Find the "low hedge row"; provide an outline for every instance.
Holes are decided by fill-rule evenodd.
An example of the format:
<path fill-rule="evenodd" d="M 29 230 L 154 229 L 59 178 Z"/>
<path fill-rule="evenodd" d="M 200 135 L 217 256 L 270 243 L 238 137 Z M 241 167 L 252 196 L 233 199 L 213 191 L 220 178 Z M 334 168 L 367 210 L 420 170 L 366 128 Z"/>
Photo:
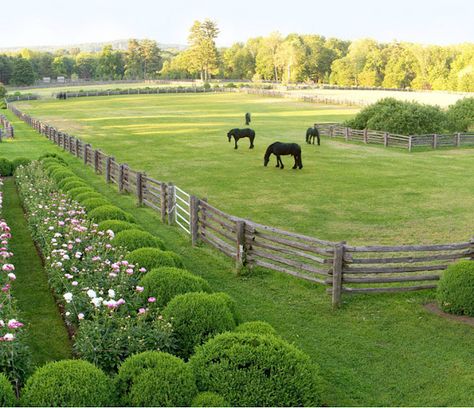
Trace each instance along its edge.
<path fill-rule="evenodd" d="M 28 165 L 31 161 L 30 159 L 24 158 L 17 158 L 11 161 L 8 159 L 4 158 L 0 158 L 0 177 L 3 177 L 12 176 L 18 166 Z"/>

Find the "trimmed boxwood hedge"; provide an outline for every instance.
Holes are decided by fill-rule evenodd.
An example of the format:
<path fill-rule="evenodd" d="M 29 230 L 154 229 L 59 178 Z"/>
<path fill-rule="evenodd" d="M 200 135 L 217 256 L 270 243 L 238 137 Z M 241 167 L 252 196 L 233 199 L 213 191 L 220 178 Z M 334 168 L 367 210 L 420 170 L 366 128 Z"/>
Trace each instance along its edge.
<path fill-rule="evenodd" d="M 222 332 L 235 329 L 236 323 L 234 317 L 224 297 L 217 293 L 213 294 L 201 292 L 193 292 L 175 296 L 167 305 L 163 311 L 163 315 L 166 320 L 172 321 L 173 329 L 176 337 L 177 345 L 177 354 L 187 359 L 193 353 L 195 346 L 200 345 L 215 335 Z"/>
<path fill-rule="evenodd" d="M 320 377 L 318 368 L 305 353 L 278 337 L 248 333 L 229 332 L 220 334 L 196 349 L 196 353 L 191 357 L 190 362 L 196 376 L 197 384 L 199 389 L 218 393 L 233 406 L 321 406 L 322 381 Z"/>
<path fill-rule="evenodd" d="M 75 180 L 77 181 L 71 181 L 67 183 L 64 184 L 61 189 L 62 190 L 65 192 L 67 192 L 70 190 L 81 187 L 88 187 L 88 186 L 85 182 L 80 180 Z"/>
<path fill-rule="evenodd" d="M 12 162 L 12 166 L 13 172 L 20 166 L 25 166 L 31 163 L 31 160 L 27 158 L 19 157 L 20 158 L 15 158 Z"/>
<path fill-rule="evenodd" d="M 55 160 L 61 163 L 66 164 L 65 160 L 62 157 L 55 153 L 45 153 L 38 158 L 39 161 L 54 160 Z"/>
<path fill-rule="evenodd" d="M 170 266 L 174 267 L 183 268 L 183 262 L 181 257 L 177 254 L 171 251 L 164 251 L 158 248 L 154 248 L 144 247 L 145 248 L 140 248 L 133 251 L 127 256 L 127 260 L 132 263 L 145 268 L 148 272 L 154 268 L 165 266 Z M 112 228 L 113 232 L 118 232 L 116 231 Z"/>
<path fill-rule="evenodd" d="M 98 207 L 93 210 L 88 214 L 90 218 L 94 220 L 95 222 L 99 223 L 106 220 L 121 220 L 129 222 L 136 222 L 133 216 L 119 208 L 113 205 L 103 205 L 105 206 Z"/>
<path fill-rule="evenodd" d="M 63 179 L 59 182 L 58 181 L 57 185 L 61 190 L 64 186 L 64 185 L 70 182 L 83 182 L 79 177 L 74 175 Z"/>
<path fill-rule="evenodd" d="M 88 362 L 80 360 L 63 360 L 61 361 L 48 363 L 36 370 L 32 376 L 28 379 L 22 393 L 21 404 L 27 406 L 111 406 L 113 401 L 113 388 L 110 380 L 103 371 Z"/>
<path fill-rule="evenodd" d="M 85 200 L 80 204 L 89 212 L 98 207 L 111 204 L 108 201 L 102 198 L 91 198 L 87 200 Z"/>
<path fill-rule="evenodd" d="M 82 186 L 84 187 L 79 187 L 68 190 L 66 194 L 78 202 L 83 203 L 77 198 L 81 195 L 86 194 L 88 195 L 88 199 L 91 198 L 102 198 L 104 197 L 97 193 L 98 197 L 95 196 L 95 190 L 94 190 L 90 187 L 86 187 Z"/>
<path fill-rule="evenodd" d="M 75 175 L 72 171 L 64 168 L 58 168 L 60 169 L 53 170 L 50 174 L 50 175 L 57 184 L 62 180 L 64 179 Z"/>
<path fill-rule="evenodd" d="M 12 385 L 4 373 L 0 373 L 0 406 L 5 407 L 13 406 L 17 405 L 17 401 Z"/>
<path fill-rule="evenodd" d="M 141 295 L 145 301 L 150 297 L 155 297 L 157 306 L 162 307 L 166 305 L 169 301 L 177 295 L 192 292 L 212 292 L 211 288 L 207 281 L 200 277 L 193 274 L 186 270 L 173 267 L 162 267 L 153 269 L 141 278 L 140 284 L 144 289 Z M 135 263 L 129 255 L 126 259 L 130 262 Z"/>
<path fill-rule="evenodd" d="M 437 298 L 439 306 L 443 311 L 454 314 L 463 315 L 474 316 L 474 261 L 465 260 L 456 263 L 449 266 L 443 274 L 437 286 Z"/>
<path fill-rule="evenodd" d="M 13 166 L 11 161 L 5 158 L 0 158 L 0 176 L 4 177 L 9 176 L 11 176 L 13 171 Z"/>
<path fill-rule="evenodd" d="M 197 394 L 197 389 L 194 375 L 189 365 L 180 359 L 167 353 L 154 351 L 147 351 L 127 358 L 120 367 L 115 380 L 116 390 L 120 405 L 127 406 L 190 406 L 193 397 Z"/>
<path fill-rule="evenodd" d="M 261 321 L 248 321 L 250 322 L 245 322 L 241 324 L 236 328 L 235 332 L 247 332 L 255 334 L 270 335 L 277 335 L 276 331 L 269 323 Z"/>
<path fill-rule="evenodd" d="M 148 247 L 154 247 L 164 249 L 164 245 L 163 241 L 159 238 L 147 232 L 137 229 L 128 229 L 122 231 L 118 233 L 113 240 L 113 245 L 117 247 L 121 247 L 125 248 L 130 252 L 135 250 L 139 248 Z M 91 214 L 96 210 L 94 210 L 89 214 Z"/>
<path fill-rule="evenodd" d="M 107 220 L 100 222 L 98 225 L 98 230 L 102 231 L 111 230 L 116 234 L 122 231 L 132 229 L 137 229 L 142 228 L 137 224 L 133 224 L 126 221 L 116 220 Z M 134 263 L 133 261 L 129 261 L 129 262 Z"/>
<path fill-rule="evenodd" d="M 198 394 L 196 396 L 191 403 L 191 407 L 229 407 L 230 405 L 222 396 L 218 394 L 213 392 L 206 391 Z"/>

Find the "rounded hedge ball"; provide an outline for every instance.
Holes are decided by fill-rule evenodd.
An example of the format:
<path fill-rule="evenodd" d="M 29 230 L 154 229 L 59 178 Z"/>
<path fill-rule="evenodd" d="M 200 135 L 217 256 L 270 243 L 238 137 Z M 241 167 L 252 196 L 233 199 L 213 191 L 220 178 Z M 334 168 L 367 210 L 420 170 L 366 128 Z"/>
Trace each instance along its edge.
<path fill-rule="evenodd" d="M 4 373 L 0 373 L 0 406 L 4 407 L 13 406 L 17 405 L 17 401 L 12 385 Z"/>
<path fill-rule="evenodd" d="M 107 220 L 100 222 L 98 225 L 98 230 L 103 231 L 111 230 L 116 234 L 124 230 L 131 229 L 137 229 L 142 228 L 136 224 L 133 224 L 126 221 L 118 220 Z M 131 261 L 129 262 L 133 263 L 135 262 Z"/>
<path fill-rule="evenodd" d="M 133 251 L 128 254 L 127 259 L 131 263 L 139 265 L 140 267 L 144 267 L 147 271 L 151 271 L 152 269 L 164 266 L 168 266 L 182 268 L 183 266 L 183 261 L 179 255 L 171 251 L 164 251 L 158 248 L 143 247 Z"/>
<path fill-rule="evenodd" d="M 247 332 L 255 334 L 272 335 L 277 335 L 276 331 L 269 323 L 262 321 L 248 321 L 250 322 L 245 322 L 239 325 L 236 329 L 237 332 Z"/>
<path fill-rule="evenodd" d="M 445 312 L 460 315 L 465 315 L 474 317 L 474 261 L 464 260 L 451 265 L 445 270 L 437 286 L 437 298 L 439 307 Z"/>
<path fill-rule="evenodd" d="M 21 404 L 27 406 L 109 406 L 113 405 L 113 390 L 111 381 L 104 372 L 89 362 L 81 360 L 63 360 L 56 362 L 48 363 L 36 370 L 32 376 L 28 379 L 22 393 Z"/>
<path fill-rule="evenodd" d="M 111 205 L 105 205 L 96 208 L 89 213 L 89 217 L 97 223 L 107 220 L 121 220 L 129 222 L 135 222 L 134 217 L 130 214 L 115 206 Z"/>
<path fill-rule="evenodd" d="M 196 396 L 191 403 L 191 407 L 229 407 L 230 405 L 223 397 L 218 394 L 213 392 L 206 391 L 198 394 Z"/>
<path fill-rule="evenodd" d="M 196 353 L 189 359 L 194 371 L 199 389 L 218 393 L 233 406 L 321 406 L 321 399 L 322 381 L 319 375 L 319 369 L 305 353 L 278 337 L 241 332 L 226 332 L 218 335 L 196 349 Z"/>
<path fill-rule="evenodd" d="M 139 248 L 148 247 L 154 247 L 164 249 L 164 244 L 162 240 L 151 234 L 147 232 L 137 229 L 128 229 L 122 231 L 117 234 L 113 240 L 113 245 L 117 247 L 122 247 L 126 249 L 131 252 Z M 92 210 L 90 214 L 99 209 L 103 207 L 99 207 L 98 209 Z"/>
<path fill-rule="evenodd" d="M 167 353 L 155 351 L 149 351 L 137 354 L 126 359 L 120 367 L 115 379 L 116 393 L 118 395 L 120 404 L 124 406 L 189 406 L 193 398 L 197 393 L 197 389 L 194 374 L 190 366 L 180 359 Z"/>

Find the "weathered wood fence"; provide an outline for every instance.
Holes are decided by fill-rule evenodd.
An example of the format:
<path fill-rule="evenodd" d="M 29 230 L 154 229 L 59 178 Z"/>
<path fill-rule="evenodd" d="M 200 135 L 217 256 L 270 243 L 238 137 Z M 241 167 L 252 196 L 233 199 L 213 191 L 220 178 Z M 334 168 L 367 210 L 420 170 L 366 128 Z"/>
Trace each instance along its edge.
<path fill-rule="evenodd" d="M 14 136 L 14 127 L 4 115 L 0 115 L 0 142 L 1 142 L 3 138 L 13 138 Z"/>
<path fill-rule="evenodd" d="M 356 141 L 368 144 L 379 144 L 388 147 L 396 147 L 406 149 L 411 152 L 415 147 L 428 147 L 434 149 L 445 147 L 474 147 L 474 133 L 435 134 L 415 135 L 406 136 L 387 132 L 364 129 L 360 130 L 342 126 L 336 123 L 324 123 L 322 124 L 315 124 L 321 134 L 333 138 L 343 139 L 346 141 Z"/>
<path fill-rule="evenodd" d="M 94 169 L 97 174 L 102 174 L 107 182 L 116 184 L 119 192 L 127 192 L 136 196 L 138 204 L 152 208 L 159 213 L 163 223 L 176 224 L 190 234 L 193 246 L 200 241 L 207 243 L 235 261 L 236 268 L 259 266 L 328 286 L 335 307 L 341 304 L 341 295 L 351 293 L 394 292 L 412 291 L 435 288 L 441 272 L 452 262 L 462 259 L 474 259 L 474 239 L 459 243 L 436 245 L 374 246 L 352 246 L 344 242 L 332 242 L 260 224 L 225 213 L 202 199 L 187 193 L 171 183 L 167 183 L 151 178 L 144 173 L 130 169 L 127 164 L 118 162 L 112 157 L 73 136 L 66 134 L 47 124 L 19 111 L 15 106 L 9 104 L 9 109 L 16 115 L 61 148 L 82 160 L 84 164 Z"/>

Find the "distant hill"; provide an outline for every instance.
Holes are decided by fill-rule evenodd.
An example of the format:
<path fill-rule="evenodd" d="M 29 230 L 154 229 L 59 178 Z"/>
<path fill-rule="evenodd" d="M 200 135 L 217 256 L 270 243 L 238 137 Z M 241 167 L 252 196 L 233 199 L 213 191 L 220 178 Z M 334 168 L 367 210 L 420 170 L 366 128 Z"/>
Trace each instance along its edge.
<path fill-rule="evenodd" d="M 71 44 L 55 46 L 27 46 L 27 45 L 19 47 L 0 47 L 0 52 L 16 52 L 21 50 L 25 48 L 36 51 L 49 52 L 53 52 L 59 49 L 67 49 L 78 48 L 82 51 L 87 52 L 95 52 L 99 51 L 106 45 L 112 45 L 114 49 L 122 50 L 126 50 L 128 43 L 129 39 L 124 39 L 122 40 L 117 40 L 101 42 L 91 43 Z M 183 50 L 188 47 L 186 45 L 178 44 L 170 44 L 158 43 L 158 46 L 163 50 Z"/>

